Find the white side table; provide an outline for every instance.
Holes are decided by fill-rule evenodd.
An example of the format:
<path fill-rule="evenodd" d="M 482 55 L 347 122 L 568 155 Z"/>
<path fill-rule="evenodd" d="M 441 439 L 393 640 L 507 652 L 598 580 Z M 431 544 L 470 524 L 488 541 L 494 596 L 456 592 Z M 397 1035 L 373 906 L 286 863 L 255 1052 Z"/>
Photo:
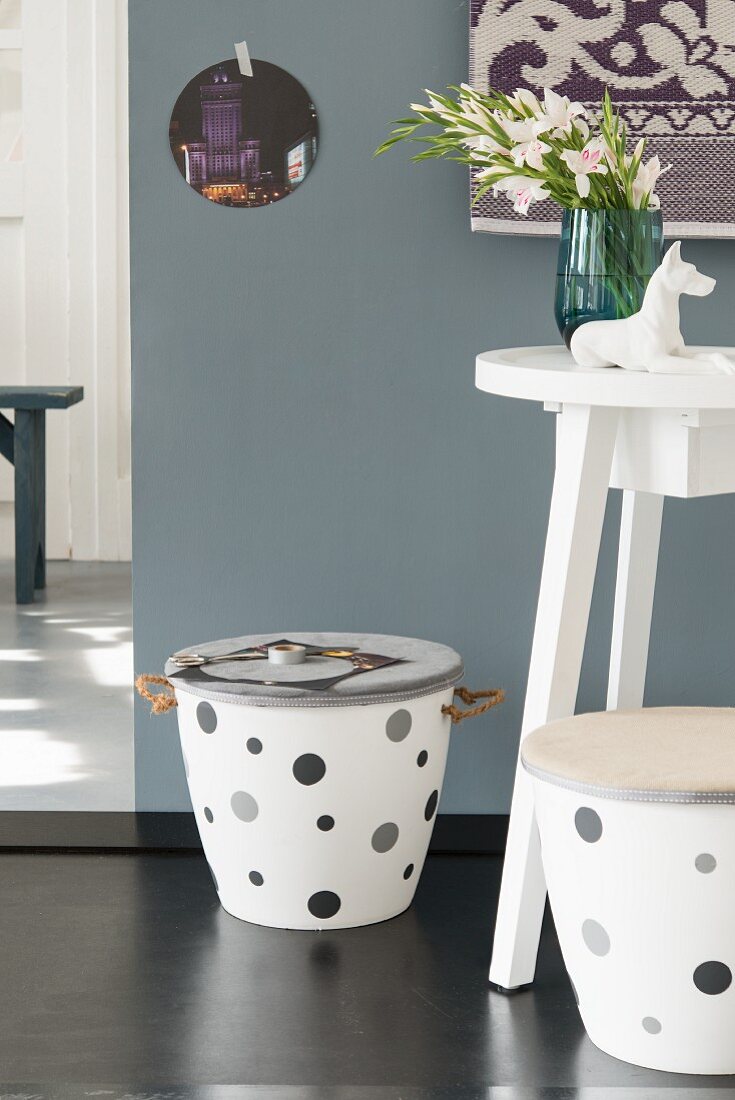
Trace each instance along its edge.
<path fill-rule="evenodd" d="M 664 496 L 694 497 L 735 491 L 735 376 L 666 376 L 608 368 L 579 368 L 561 346 L 494 350 L 477 357 L 476 386 L 491 394 L 541 402 L 557 415 L 556 466 L 521 737 L 548 721 L 574 714 L 608 487 L 623 489 L 623 500 L 607 708 L 636 708 L 642 706 Z M 530 780 L 519 765 L 516 777 L 489 981 L 505 992 L 533 981 L 546 893 Z M 721 348 L 726 355 L 735 356 L 735 348 Z"/>

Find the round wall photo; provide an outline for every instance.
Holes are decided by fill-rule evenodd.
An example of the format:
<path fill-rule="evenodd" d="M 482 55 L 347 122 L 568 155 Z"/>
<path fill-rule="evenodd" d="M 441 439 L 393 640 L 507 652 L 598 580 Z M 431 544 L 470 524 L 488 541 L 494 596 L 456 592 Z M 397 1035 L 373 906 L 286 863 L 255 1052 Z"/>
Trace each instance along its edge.
<path fill-rule="evenodd" d="M 181 174 L 192 189 L 211 201 L 228 207 L 249 208 L 269 205 L 290 195 L 301 185 L 313 166 L 317 151 L 318 127 L 315 107 L 302 84 L 286 71 L 268 62 L 252 60 L 253 77 L 241 75 L 237 61 L 233 59 L 220 62 L 201 71 L 186 86 L 178 97 L 171 116 L 169 135 L 172 154 Z"/>

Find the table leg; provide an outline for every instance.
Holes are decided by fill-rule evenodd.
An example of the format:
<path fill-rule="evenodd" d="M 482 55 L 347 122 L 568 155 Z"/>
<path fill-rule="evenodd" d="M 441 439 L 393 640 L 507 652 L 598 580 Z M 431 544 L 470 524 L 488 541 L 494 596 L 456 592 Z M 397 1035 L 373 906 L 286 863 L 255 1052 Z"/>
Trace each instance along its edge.
<path fill-rule="evenodd" d="M 558 415 L 556 466 L 521 737 L 548 721 L 574 713 L 618 420 L 618 409 L 570 405 Z M 533 981 L 546 894 L 531 782 L 518 761 L 490 974 L 491 983 L 506 991 Z"/>
<path fill-rule="evenodd" d="M 14 438 L 15 494 L 15 544 L 16 600 L 21 604 L 33 602 L 34 587 L 39 579 L 45 583 L 45 570 L 43 564 L 45 519 L 40 518 L 44 512 L 45 469 L 40 469 L 45 451 L 45 416 L 43 410 L 17 409 L 15 415 Z"/>
<path fill-rule="evenodd" d="M 34 500 L 34 513 L 36 536 L 36 550 L 34 566 L 34 589 L 42 589 L 46 587 L 46 569 L 45 550 L 46 528 L 46 470 L 45 447 L 45 410 L 37 410 L 35 414 L 35 431 L 34 438 L 36 489 Z"/>
<path fill-rule="evenodd" d="M 664 497 L 657 494 L 625 490 L 623 495 L 620 538 L 607 703 L 607 710 L 642 707 L 643 702 L 656 574 L 657 570 Z"/>

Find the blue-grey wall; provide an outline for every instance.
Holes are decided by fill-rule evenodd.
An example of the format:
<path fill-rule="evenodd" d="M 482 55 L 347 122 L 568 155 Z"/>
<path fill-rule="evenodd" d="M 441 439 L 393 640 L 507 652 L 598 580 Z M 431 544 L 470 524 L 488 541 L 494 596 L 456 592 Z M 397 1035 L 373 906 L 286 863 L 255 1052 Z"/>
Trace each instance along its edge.
<path fill-rule="evenodd" d="M 220 636 L 256 631 L 365 630 L 423 636 L 451 644 L 465 656 L 470 685 L 505 685 L 508 704 L 455 733 L 442 805 L 444 812 L 502 812 L 507 809 L 531 638 L 553 466 L 553 418 L 535 406 L 480 395 L 473 388 L 474 355 L 493 346 L 556 341 L 550 305 L 556 246 L 550 241 L 470 234 L 465 170 L 452 164 L 412 165 L 404 148 L 373 161 L 386 127 L 425 86 L 440 88 L 466 74 L 467 4 L 458 0 L 249 0 L 131 0 L 131 194 L 134 392 L 134 580 L 136 669 L 156 671 L 173 648 Z M 194 194 L 180 177 L 167 147 L 170 108 L 184 84 L 203 67 L 233 54 L 232 43 L 246 36 L 254 57 L 271 60 L 300 78 L 318 106 L 322 140 L 317 166 L 298 193 L 273 207 L 248 211 L 222 209 Z M 734 703 L 735 507 L 728 498 L 667 503 L 647 695 L 649 703 Z M 151 720 L 139 701 L 136 734 L 138 808 L 176 810 L 189 806 L 173 716 Z M 691 242 L 685 254 L 722 281 L 719 293 L 693 307 L 686 334 L 692 341 L 733 342 L 734 245 L 727 242 Z M 610 501 L 580 698 L 583 707 L 601 706 L 604 696 L 619 498 Z"/>

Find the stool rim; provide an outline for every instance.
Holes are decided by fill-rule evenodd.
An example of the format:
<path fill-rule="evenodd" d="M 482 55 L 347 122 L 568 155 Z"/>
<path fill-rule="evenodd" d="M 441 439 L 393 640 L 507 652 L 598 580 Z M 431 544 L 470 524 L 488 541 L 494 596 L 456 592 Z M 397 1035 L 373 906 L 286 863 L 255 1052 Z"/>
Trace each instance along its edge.
<path fill-rule="evenodd" d="M 637 788 L 621 788 L 596 785 L 566 778 L 532 765 L 522 759 L 523 768 L 533 778 L 576 793 L 611 800 L 656 803 L 693 804 L 712 804 L 735 805 L 735 791 L 714 791 L 710 792 L 678 790 L 649 790 Z"/>
<path fill-rule="evenodd" d="M 589 795 L 626 801 L 697 803 L 735 803 L 735 707 L 652 707 L 599 711 L 553 720 L 533 731 L 522 741 L 521 758 L 524 769 L 539 780 Z"/>

